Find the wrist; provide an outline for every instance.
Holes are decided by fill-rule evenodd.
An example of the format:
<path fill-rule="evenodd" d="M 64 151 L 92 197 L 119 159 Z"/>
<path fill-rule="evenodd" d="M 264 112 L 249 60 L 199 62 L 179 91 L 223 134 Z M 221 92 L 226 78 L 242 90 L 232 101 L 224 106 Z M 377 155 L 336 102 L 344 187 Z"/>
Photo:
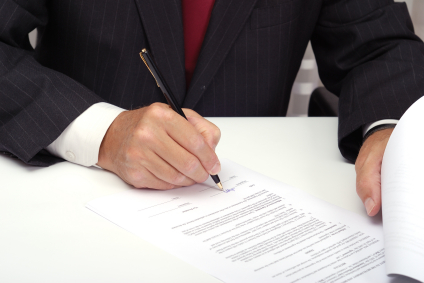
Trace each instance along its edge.
<path fill-rule="evenodd" d="M 394 128 L 389 128 L 385 129 L 381 129 L 369 135 L 368 137 L 363 143 L 360 150 L 357 160 L 356 164 L 365 162 L 367 155 L 371 152 L 377 153 L 378 151 L 378 155 L 381 155 L 381 160 L 384 153 L 385 148 L 387 144 L 392 132 L 393 132 Z"/>
<path fill-rule="evenodd" d="M 364 144 L 367 139 L 374 134 L 378 132 L 387 130 L 391 130 L 390 133 L 391 133 L 396 126 L 396 124 L 380 124 L 382 125 L 378 125 L 369 130 L 368 131 L 364 136 L 363 139 L 362 143 Z"/>
<path fill-rule="evenodd" d="M 122 125 L 121 121 L 125 119 L 125 118 L 130 111 L 126 111 L 119 114 L 112 123 L 106 132 L 101 143 L 99 150 L 98 157 L 98 161 L 97 165 L 105 169 L 110 171 L 114 171 L 113 168 L 114 165 L 113 160 L 115 159 L 116 151 L 116 146 L 122 143 L 118 140 L 120 136 L 119 133 L 120 129 L 122 132 L 122 127 L 119 126 Z"/>

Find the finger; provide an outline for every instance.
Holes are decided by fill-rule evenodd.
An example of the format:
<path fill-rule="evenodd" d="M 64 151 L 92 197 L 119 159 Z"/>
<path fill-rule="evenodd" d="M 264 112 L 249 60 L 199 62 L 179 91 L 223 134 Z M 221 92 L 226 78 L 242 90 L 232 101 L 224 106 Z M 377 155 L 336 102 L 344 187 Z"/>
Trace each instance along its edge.
<path fill-rule="evenodd" d="M 149 145 L 151 150 L 167 163 L 173 167 L 178 171 L 190 179 L 198 183 L 202 183 L 208 178 L 209 174 L 202 165 L 199 159 L 188 151 L 173 139 L 165 133 L 162 134 L 158 133 L 158 138 L 156 142 Z"/>
<path fill-rule="evenodd" d="M 205 141 L 203 137 L 188 121 L 164 104 L 155 103 L 148 107 L 145 112 L 147 119 L 143 119 L 143 123 L 139 129 L 137 134 L 141 147 L 150 146 L 153 151 L 182 173 L 197 182 L 202 182 L 207 179 L 207 173 L 212 174 L 217 174 L 220 170 L 220 164 L 214 151 Z M 176 147 L 175 143 L 184 149 L 184 151 Z M 199 161 L 203 168 L 198 167 Z M 174 141 L 175 142 L 171 142 L 168 137 Z M 187 152 L 192 154 L 188 156 Z"/>
<path fill-rule="evenodd" d="M 142 167 L 140 168 L 132 168 L 130 169 L 120 176 L 124 181 L 136 188 L 145 188 L 161 190 L 169 190 L 177 187 L 174 185 L 159 179 L 147 169 Z"/>
<path fill-rule="evenodd" d="M 188 120 L 194 127 L 204 138 L 207 143 L 211 148 L 215 150 L 215 149 L 218 144 L 221 137 L 221 133 L 219 129 L 216 125 L 209 121 L 204 118 L 196 112 L 192 110 L 188 109 L 183 109 L 186 115 Z"/>
<path fill-rule="evenodd" d="M 215 175 L 220 172 L 221 166 L 217 156 L 214 151 L 209 145 L 206 141 L 204 137 L 187 121 L 181 117 L 181 119 L 174 119 L 166 126 L 166 130 L 169 136 L 177 143 L 187 151 L 193 155 L 198 159 L 206 172 L 210 174 Z M 188 162 L 186 170 L 190 168 L 192 169 L 196 167 L 196 162 L 190 158 L 185 162 Z M 187 154 L 183 156 L 188 157 Z"/>
<path fill-rule="evenodd" d="M 140 163 L 156 177 L 164 182 L 172 184 L 179 187 L 182 186 L 189 186 L 195 184 L 195 181 L 183 174 L 177 170 L 175 168 L 165 161 L 159 156 L 153 152 L 149 152 L 151 153 L 146 154 L 146 159 L 140 160 Z"/>

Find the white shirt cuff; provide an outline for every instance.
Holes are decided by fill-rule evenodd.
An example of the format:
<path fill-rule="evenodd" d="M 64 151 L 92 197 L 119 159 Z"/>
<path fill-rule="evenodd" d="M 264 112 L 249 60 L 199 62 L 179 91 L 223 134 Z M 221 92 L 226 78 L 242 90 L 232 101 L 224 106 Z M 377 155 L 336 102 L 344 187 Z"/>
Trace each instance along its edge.
<path fill-rule="evenodd" d="M 117 116 L 125 110 L 116 106 L 102 102 L 93 105 L 85 111 L 71 123 L 55 141 L 46 148 L 50 153 L 71 162 L 85 166 L 94 166 L 98 161 L 98 156 L 101 143 L 108 129 Z"/>
<path fill-rule="evenodd" d="M 373 123 L 369 123 L 363 126 L 363 137 L 365 136 L 368 131 L 377 126 L 385 124 L 397 124 L 399 120 L 393 119 L 385 119 Z"/>

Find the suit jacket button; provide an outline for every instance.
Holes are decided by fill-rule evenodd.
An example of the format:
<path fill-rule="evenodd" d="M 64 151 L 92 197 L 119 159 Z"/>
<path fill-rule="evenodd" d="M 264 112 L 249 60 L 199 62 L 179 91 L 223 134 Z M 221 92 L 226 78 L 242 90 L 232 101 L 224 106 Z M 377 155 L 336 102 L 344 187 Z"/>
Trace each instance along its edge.
<path fill-rule="evenodd" d="M 76 158 L 74 153 L 70 151 L 68 151 L 66 152 L 66 156 L 69 162 L 70 161 L 75 161 L 75 157 Z"/>

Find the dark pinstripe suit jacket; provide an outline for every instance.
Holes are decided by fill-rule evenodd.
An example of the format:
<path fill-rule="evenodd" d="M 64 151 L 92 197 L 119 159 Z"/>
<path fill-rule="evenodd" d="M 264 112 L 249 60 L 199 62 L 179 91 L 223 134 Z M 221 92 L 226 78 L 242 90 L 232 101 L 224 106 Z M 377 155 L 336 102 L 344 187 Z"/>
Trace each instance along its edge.
<path fill-rule="evenodd" d="M 16 156 L 25 162 L 36 165 L 49 165 L 56 159 L 41 152 L 79 115 L 94 103 L 105 101 L 130 109 L 165 100 L 137 53 L 146 46 L 151 50 L 165 78 L 181 105 L 195 110 L 205 116 L 284 116 L 287 109 L 290 91 L 307 44 L 311 38 L 317 60 L 321 78 L 328 89 L 340 96 L 339 144 L 342 154 L 351 161 L 355 159 L 361 144 L 360 128 L 363 124 L 386 118 L 399 118 L 414 101 L 424 94 L 424 45 L 415 35 L 405 4 L 396 4 L 391 0 L 217 0 L 213 11 L 196 70 L 190 86 L 185 85 L 183 30 L 180 0 L 0 0 L 0 150 Z M 35 28 L 39 30 L 38 46 L 34 52 L 30 46 L 27 34 Z"/>

